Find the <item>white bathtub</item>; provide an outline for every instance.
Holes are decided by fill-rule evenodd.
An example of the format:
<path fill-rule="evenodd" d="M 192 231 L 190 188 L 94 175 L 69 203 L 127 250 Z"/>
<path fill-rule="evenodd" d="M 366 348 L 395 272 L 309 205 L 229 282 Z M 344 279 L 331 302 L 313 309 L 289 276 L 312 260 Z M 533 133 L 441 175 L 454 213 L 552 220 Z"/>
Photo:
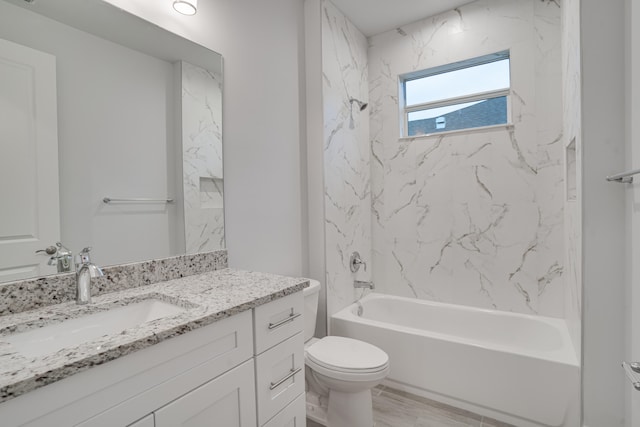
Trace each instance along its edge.
<path fill-rule="evenodd" d="M 358 302 L 331 316 L 331 334 L 361 339 L 380 347 L 389 354 L 391 367 L 387 384 L 392 386 L 519 426 L 560 426 L 573 427 L 578 425 L 577 406 L 579 399 L 579 365 L 564 321 L 547 317 L 523 315 L 385 295 L 373 293 L 360 300 L 363 309 L 362 316 L 358 316 Z"/>

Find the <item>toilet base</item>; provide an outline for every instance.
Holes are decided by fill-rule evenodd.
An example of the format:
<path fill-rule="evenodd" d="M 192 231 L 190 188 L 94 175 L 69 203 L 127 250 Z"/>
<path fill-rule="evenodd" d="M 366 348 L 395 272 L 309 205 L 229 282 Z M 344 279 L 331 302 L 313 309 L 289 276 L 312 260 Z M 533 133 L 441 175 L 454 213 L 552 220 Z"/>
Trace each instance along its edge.
<path fill-rule="evenodd" d="M 360 392 L 352 393 L 342 392 L 331 389 L 329 393 L 329 401 L 327 413 L 327 425 L 331 427 L 373 427 L 372 397 L 370 388 Z"/>
<path fill-rule="evenodd" d="M 321 395 L 309 389 L 306 394 L 306 417 L 311 420 L 323 426 L 332 427 L 372 427 L 373 423 L 371 389 L 356 393 L 347 393 L 331 390 L 329 393 L 329 401 L 327 405 L 326 396 Z"/>

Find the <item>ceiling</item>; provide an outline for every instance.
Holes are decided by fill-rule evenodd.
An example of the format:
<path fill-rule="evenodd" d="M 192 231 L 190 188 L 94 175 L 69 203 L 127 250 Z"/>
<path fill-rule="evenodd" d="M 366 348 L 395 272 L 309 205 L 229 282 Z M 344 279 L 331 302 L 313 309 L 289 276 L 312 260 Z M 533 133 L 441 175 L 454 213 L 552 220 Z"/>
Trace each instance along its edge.
<path fill-rule="evenodd" d="M 465 4 L 472 2 L 474 0 L 331 0 L 364 35 L 368 37 L 432 16 L 448 11 Z"/>

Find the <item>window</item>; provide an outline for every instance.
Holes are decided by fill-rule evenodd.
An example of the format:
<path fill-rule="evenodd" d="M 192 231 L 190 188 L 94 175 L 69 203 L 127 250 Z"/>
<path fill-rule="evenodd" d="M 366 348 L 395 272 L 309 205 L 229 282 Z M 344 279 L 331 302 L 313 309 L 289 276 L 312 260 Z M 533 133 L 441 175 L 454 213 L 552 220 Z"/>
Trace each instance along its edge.
<path fill-rule="evenodd" d="M 510 65 L 509 52 L 505 51 L 468 60 L 416 72 L 401 76 L 401 97 L 404 101 L 404 136 L 415 136 L 447 131 L 474 128 L 508 123 L 508 98 L 510 90 Z"/>

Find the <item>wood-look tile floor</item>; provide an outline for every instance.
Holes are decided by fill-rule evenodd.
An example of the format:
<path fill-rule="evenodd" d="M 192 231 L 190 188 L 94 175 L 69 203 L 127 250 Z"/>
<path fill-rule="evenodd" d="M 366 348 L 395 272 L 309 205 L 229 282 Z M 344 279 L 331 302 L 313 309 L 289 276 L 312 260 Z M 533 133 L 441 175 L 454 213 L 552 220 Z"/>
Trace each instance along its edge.
<path fill-rule="evenodd" d="M 379 386 L 372 390 L 374 419 L 374 427 L 514 427 L 508 424 L 428 399 L 383 386 Z M 307 420 L 307 427 L 323 427 L 311 420 Z"/>

